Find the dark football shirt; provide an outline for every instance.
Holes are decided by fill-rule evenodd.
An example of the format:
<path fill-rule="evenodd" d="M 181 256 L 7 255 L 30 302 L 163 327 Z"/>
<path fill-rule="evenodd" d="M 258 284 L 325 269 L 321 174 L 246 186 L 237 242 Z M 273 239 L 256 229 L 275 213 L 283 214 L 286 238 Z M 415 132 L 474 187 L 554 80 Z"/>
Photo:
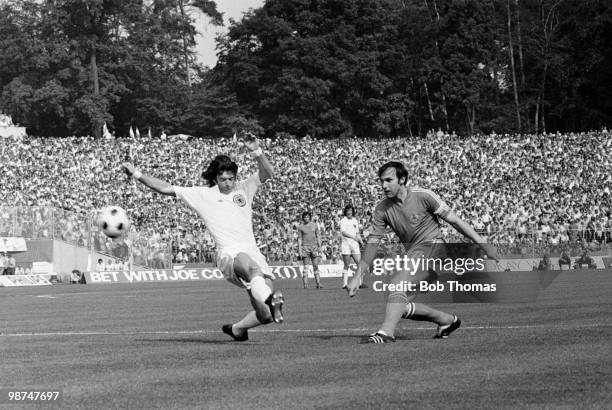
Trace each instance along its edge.
<path fill-rule="evenodd" d="M 298 227 L 298 231 L 300 236 L 302 240 L 302 245 L 306 247 L 307 246 L 318 246 L 317 239 L 317 234 L 318 228 L 317 224 L 311 221 L 307 224 L 303 224 Z"/>
<path fill-rule="evenodd" d="M 437 195 L 430 190 L 417 187 L 408 188 L 407 197 L 402 201 L 397 198 L 385 198 L 375 208 L 372 220 L 373 226 L 371 237 L 377 239 L 383 238 L 385 229 L 388 225 L 396 234 L 402 243 L 409 247 L 425 242 L 429 242 L 442 239 L 439 217 L 447 215 L 450 211 L 450 207 Z"/>

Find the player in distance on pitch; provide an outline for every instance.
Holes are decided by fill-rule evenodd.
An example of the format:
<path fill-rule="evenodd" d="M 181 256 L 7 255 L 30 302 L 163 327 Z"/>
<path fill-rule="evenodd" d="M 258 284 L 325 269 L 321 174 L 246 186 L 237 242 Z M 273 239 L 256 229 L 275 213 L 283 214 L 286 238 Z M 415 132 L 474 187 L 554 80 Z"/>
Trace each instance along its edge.
<path fill-rule="evenodd" d="M 437 257 L 443 245 L 443 241 L 439 218 L 443 219 L 459 232 L 480 246 L 491 259 L 499 261 L 496 250 L 485 242 L 483 238 L 468 224 L 462 220 L 432 191 L 416 187 L 406 187 L 408 172 L 401 162 L 388 162 L 379 168 L 378 175 L 385 197 L 376 207 L 372 218 L 373 230 L 368 237 L 365 249 L 357 270 L 348 285 L 348 294 L 352 297 L 357 294 L 363 275 L 369 268 L 376 254 L 378 243 L 384 235 L 388 225 L 405 245 L 408 258 L 416 259 Z M 416 292 L 389 291 L 384 322 L 379 331 L 368 336 L 367 343 L 382 343 L 395 342 L 395 328 L 402 318 L 436 323 L 439 327 L 434 338 L 444 339 L 461 325 L 460 319 L 456 316 L 433 308 L 425 304 L 413 302 Z M 396 270 L 390 280 L 390 284 L 415 283 L 428 279 L 429 271 Z"/>
<path fill-rule="evenodd" d="M 259 170 L 245 180 L 237 181 L 238 165 L 225 155 L 219 155 L 214 158 L 202 175 L 208 186 L 181 187 L 174 186 L 167 182 L 141 173 L 130 163 L 125 163 L 121 166 L 127 174 L 160 194 L 180 197 L 203 219 L 217 246 L 217 265 L 228 281 L 247 290 L 253 310 L 237 323 L 225 325 L 221 329 L 236 341 L 248 341 L 248 329 L 274 321 L 278 323 L 283 322 L 282 309 L 284 301 L 282 293 L 278 290 L 273 291 L 272 281 L 274 277 L 263 255 L 257 247 L 252 226 L 252 203 L 258 187 L 274 174 L 273 168 L 260 147 L 258 141 L 253 134 L 247 133 L 243 142 L 257 162 Z"/>
<path fill-rule="evenodd" d="M 347 289 L 351 259 L 357 264 L 359 264 L 361 253 L 360 249 L 363 245 L 363 241 L 359 233 L 360 229 L 360 225 L 355 215 L 355 208 L 350 204 L 345 206 L 343 213 L 343 218 L 340 220 L 339 225 L 341 237 L 341 252 L 344 266 L 342 274 L 343 278 L 343 289 Z M 364 288 L 368 286 L 360 282 L 360 288 Z"/>
<path fill-rule="evenodd" d="M 318 225 L 311 220 L 311 214 L 308 210 L 302 213 L 302 224 L 298 226 L 298 252 L 303 262 L 303 272 L 302 276 L 304 289 L 308 288 L 308 281 L 309 269 L 308 260 L 310 259 L 312 266 L 317 289 L 323 288 L 320 280 L 319 263 L 319 258 L 321 247 L 321 240 Z"/>

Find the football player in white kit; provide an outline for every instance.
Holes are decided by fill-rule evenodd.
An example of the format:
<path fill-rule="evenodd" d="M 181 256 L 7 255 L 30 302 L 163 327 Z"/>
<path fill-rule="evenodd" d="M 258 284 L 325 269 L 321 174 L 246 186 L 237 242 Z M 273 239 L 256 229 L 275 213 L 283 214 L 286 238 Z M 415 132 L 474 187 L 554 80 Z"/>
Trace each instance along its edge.
<path fill-rule="evenodd" d="M 158 193 L 178 197 L 187 203 L 203 220 L 217 246 L 217 265 L 228 281 L 247 290 L 253 309 L 238 323 L 223 325 L 222 330 L 236 341 L 248 341 L 248 329 L 264 324 L 283 321 L 282 310 L 284 298 L 279 290 L 273 290 L 273 276 L 265 258 L 256 245 L 252 224 L 252 202 L 259 185 L 271 177 L 274 173 L 274 169 L 264 154 L 253 134 L 248 133 L 244 140 L 244 144 L 258 163 L 259 170 L 245 180 L 237 181 L 238 165 L 225 155 L 219 155 L 214 158 L 202 175 L 208 186 L 180 187 L 147 175 L 143 174 L 130 163 L 125 163 L 121 166 L 127 174 Z"/>
<path fill-rule="evenodd" d="M 355 216 L 355 211 L 353 206 L 349 204 L 344 207 L 344 215 L 339 224 L 341 237 L 341 252 L 343 260 L 343 289 L 347 288 L 351 259 L 358 265 L 360 261 L 360 248 L 363 244 L 363 241 L 359 233 L 360 229 L 359 222 Z M 360 287 L 365 287 L 365 285 L 361 282 Z"/>

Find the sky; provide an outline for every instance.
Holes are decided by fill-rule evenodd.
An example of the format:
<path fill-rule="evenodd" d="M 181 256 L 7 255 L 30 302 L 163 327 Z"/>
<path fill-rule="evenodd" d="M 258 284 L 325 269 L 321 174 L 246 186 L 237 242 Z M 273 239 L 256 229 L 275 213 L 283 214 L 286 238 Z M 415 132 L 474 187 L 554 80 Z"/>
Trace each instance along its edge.
<path fill-rule="evenodd" d="M 223 14 L 224 26 L 217 27 L 209 23 L 208 19 L 204 18 L 202 13 L 198 13 L 196 17 L 196 29 L 201 34 L 196 37 L 197 45 L 196 51 L 200 62 L 212 68 L 216 64 L 217 60 L 214 40 L 218 33 L 226 33 L 230 17 L 238 21 L 242 19 L 243 14 L 251 8 L 260 8 L 263 4 L 265 0 L 216 0 L 217 10 Z"/>

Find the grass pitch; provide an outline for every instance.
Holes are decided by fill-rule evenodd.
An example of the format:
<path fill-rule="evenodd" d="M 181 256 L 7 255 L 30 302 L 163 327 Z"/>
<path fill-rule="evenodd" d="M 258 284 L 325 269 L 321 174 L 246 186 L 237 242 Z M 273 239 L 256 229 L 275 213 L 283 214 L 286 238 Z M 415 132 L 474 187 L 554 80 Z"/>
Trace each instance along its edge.
<path fill-rule="evenodd" d="M 222 324 L 239 320 L 250 308 L 243 291 L 223 281 L 98 285 L 80 285 L 27 288 L 0 288 L 0 386 L 21 389 L 62 389 L 62 400 L 55 408 L 489 408 L 609 408 L 612 388 L 612 273 L 608 271 L 567 272 L 558 277 L 537 302 L 525 304 L 433 304 L 439 308 L 459 314 L 464 325 L 447 340 L 431 340 L 436 328 L 424 322 L 402 321 L 397 343 L 381 345 L 358 344 L 362 336 L 378 329 L 384 311 L 385 295 L 367 289 L 351 300 L 339 287 L 339 280 L 324 280 L 325 290 L 301 289 L 300 281 L 280 280 L 275 283 L 286 295 L 285 324 L 265 326 L 251 331 L 248 343 L 234 343 L 219 330 Z M 0 407 L 17 408 L 4 400 Z"/>

